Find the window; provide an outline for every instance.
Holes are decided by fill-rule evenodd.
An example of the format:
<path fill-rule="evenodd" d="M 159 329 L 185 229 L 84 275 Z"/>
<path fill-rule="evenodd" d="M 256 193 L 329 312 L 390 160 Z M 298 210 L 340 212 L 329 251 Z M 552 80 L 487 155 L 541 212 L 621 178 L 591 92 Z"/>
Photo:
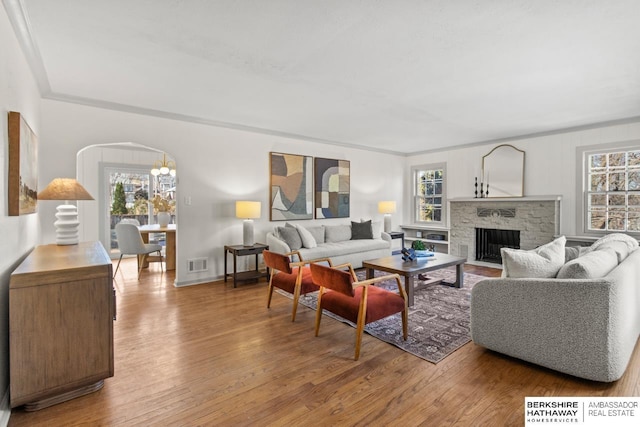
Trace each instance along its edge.
<path fill-rule="evenodd" d="M 604 149 L 582 150 L 582 157 L 584 161 L 584 203 L 585 208 L 583 213 L 584 231 L 588 234 L 605 234 L 611 232 L 622 232 L 631 234 L 640 233 L 640 143 L 635 147 L 625 147 Z"/>
<path fill-rule="evenodd" d="M 446 215 L 445 209 L 446 207 L 446 169 L 444 164 L 432 164 L 413 168 L 414 206 L 414 210 L 415 214 L 414 219 L 416 223 L 421 223 L 444 224 Z"/>

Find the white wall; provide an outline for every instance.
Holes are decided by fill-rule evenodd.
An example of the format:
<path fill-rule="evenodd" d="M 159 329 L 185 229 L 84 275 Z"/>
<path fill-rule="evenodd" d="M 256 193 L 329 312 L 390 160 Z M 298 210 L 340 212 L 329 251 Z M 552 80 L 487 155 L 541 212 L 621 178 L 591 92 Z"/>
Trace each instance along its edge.
<path fill-rule="evenodd" d="M 241 199 L 257 200 L 262 202 L 263 209 L 262 218 L 255 221 L 256 240 L 264 242 L 266 233 L 280 222 L 269 222 L 269 151 L 351 160 L 351 219 L 368 218 L 383 219 L 377 212 L 377 202 L 383 200 L 402 200 L 404 158 L 361 150 L 166 119 L 47 100 L 42 100 L 42 133 L 46 139 L 40 154 L 49 161 L 40 164 L 41 182 L 47 182 L 57 176 L 76 176 L 76 152 L 89 145 L 129 141 L 168 152 L 175 158 L 177 169 L 177 285 L 201 282 L 223 277 L 224 245 L 242 243 L 242 221 L 235 218 L 235 201 Z M 42 212 L 43 242 L 54 242 L 53 222 L 43 219 L 53 217 L 56 206 L 47 206 L 48 213 Z M 186 269 L 187 259 L 207 257 L 210 262 L 209 272 L 187 274 Z M 349 218 L 320 221 L 325 224 L 349 222 Z M 192 204 L 186 206 L 184 197 L 190 197 Z M 400 208 L 396 218 L 401 218 L 402 213 Z"/>
<path fill-rule="evenodd" d="M 2 169 L 0 176 L 0 213 L 0 294 L 0 400 L 0 425 L 6 424 L 10 412 L 8 408 L 8 387 L 9 383 L 8 372 L 8 303 L 10 274 L 35 245 L 39 239 L 38 214 L 8 217 L 7 192 L 8 152 L 7 112 L 12 111 L 20 112 L 36 135 L 40 135 L 40 96 L 34 79 L 18 44 L 4 8 L 0 8 L 0 70 L 0 108 L 2 112 L 0 119 L 0 130 L 3 142 L 0 152 L 0 162 Z"/>
<path fill-rule="evenodd" d="M 576 147 L 620 142 L 640 139 L 640 123 L 636 122 L 568 132 L 545 136 L 512 140 L 507 143 L 525 151 L 525 169 L 524 196 L 562 195 L 560 234 L 575 236 L 581 234 L 576 228 L 576 202 L 580 203 L 580 198 L 576 199 Z M 474 178 L 480 174 L 482 157 L 499 144 L 493 143 L 446 151 L 412 156 L 407 159 L 405 173 L 404 221 L 411 224 L 411 200 L 412 196 L 411 177 L 411 166 L 446 161 L 448 177 L 448 198 L 474 197 Z"/>

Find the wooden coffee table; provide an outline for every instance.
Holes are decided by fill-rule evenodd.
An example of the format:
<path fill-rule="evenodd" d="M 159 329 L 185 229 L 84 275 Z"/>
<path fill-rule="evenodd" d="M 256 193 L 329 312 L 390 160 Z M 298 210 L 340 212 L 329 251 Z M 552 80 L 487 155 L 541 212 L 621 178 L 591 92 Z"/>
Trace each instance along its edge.
<path fill-rule="evenodd" d="M 466 258 L 440 253 L 436 253 L 435 256 L 427 258 L 416 258 L 415 260 L 404 262 L 401 255 L 396 255 L 363 261 L 363 266 L 366 270 L 367 278 L 373 278 L 375 270 L 398 274 L 404 277 L 405 288 L 408 296 L 408 306 L 414 305 L 414 294 L 415 290 L 434 283 L 440 283 L 460 288 L 464 286 L 464 265 Z M 415 277 L 420 274 L 448 267 L 456 265 L 456 279 L 455 283 L 448 283 L 444 282 L 440 279 L 429 279 L 422 285 L 416 288 L 415 283 Z"/>

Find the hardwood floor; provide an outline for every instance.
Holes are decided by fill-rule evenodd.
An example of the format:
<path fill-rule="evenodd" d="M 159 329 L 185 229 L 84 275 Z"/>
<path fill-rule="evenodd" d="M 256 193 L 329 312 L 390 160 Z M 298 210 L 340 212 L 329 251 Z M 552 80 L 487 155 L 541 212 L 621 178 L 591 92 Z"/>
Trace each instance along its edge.
<path fill-rule="evenodd" d="M 436 365 L 423 360 L 365 334 L 359 362 L 353 360 L 355 330 L 328 317 L 324 318 L 320 337 L 314 337 L 313 326 L 315 312 L 300 306 L 295 324 L 290 321 L 291 300 L 274 294 L 271 310 L 266 308 L 266 283 L 240 285 L 234 290 L 232 283 L 219 282 L 177 289 L 173 287 L 174 274 L 161 272 L 155 264 L 136 281 L 135 260 L 125 260 L 116 280 L 118 317 L 115 323 L 115 376 L 106 380 L 103 390 L 36 412 L 13 411 L 8 426 L 107 425 L 111 426 L 150 425 L 243 425 L 306 426 L 310 425 L 385 426 L 435 426 L 524 425 L 524 396 L 640 396 L 640 351 L 637 347 L 624 378 L 613 384 L 595 383 L 567 376 L 492 352 L 470 343 Z M 466 272 L 496 276 L 499 270 L 468 266 Z"/>

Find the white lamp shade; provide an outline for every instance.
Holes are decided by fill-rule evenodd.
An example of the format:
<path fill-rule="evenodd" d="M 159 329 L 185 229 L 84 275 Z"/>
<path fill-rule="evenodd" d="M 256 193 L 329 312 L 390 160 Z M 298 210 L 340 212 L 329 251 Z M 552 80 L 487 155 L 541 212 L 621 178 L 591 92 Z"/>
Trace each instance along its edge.
<path fill-rule="evenodd" d="M 389 214 L 397 212 L 396 211 L 396 202 L 394 201 L 382 201 L 378 203 L 378 209 L 379 213 L 385 214 Z"/>
<path fill-rule="evenodd" d="M 236 201 L 236 217 L 244 219 L 253 219 L 260 218 L 261 214 L 261 203 L 254 201 Z"/>

